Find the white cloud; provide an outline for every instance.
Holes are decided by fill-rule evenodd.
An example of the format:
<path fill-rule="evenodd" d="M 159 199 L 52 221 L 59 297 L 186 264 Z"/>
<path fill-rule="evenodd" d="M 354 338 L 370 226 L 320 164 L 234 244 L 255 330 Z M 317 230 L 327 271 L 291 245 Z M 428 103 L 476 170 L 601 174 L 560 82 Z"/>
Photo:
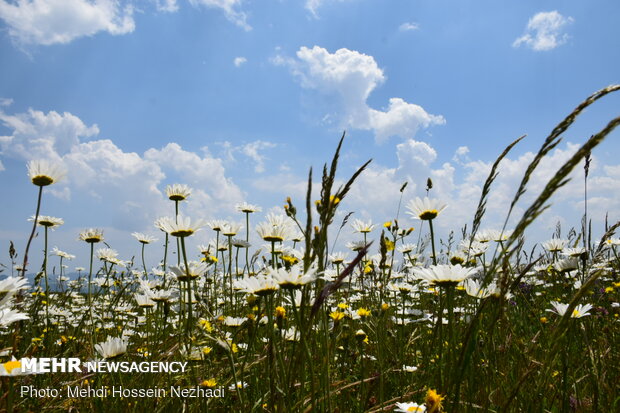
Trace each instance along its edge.
<path fill-rule="evenodd" d="M 230 141 L 218 142 L 217 143 L 222 149 L 224 153 L 223 155 L 227 161 L 236 162 L 235 153 L 239 153 L 251 159 L 254 163 L 254 172 L 261 173 L 265 171 L 265 162 L 268 158 L 260 152 L 263 150 L 273 148 L 277 146 L 276 144 L 268 141 L 257 140 L 252 142 L 240 145 L 233 145 Z"/>
<path fill-rule="evenodd" d="M 272 143 L 264 141 L 258 140 L 259 141 L 252 142 L 248 144 L 243 145 L 242 150 L 243 153 L 254 161 L 255 165 L 254 169 L 256 173 L 261 173 L 265 171 L 265 163 L 266 157 L 260 153 L 261 150 L 275 147 L 276 145 Z"/>
<path fill-rule="evenodd" d="M 133 7 L 128 3 L 123 7 L 115 0 L 98 0 L 94 1 L 80 0 L 21 0 L 16 3 L 10 3 L 5 0 L 0 0 L 0 17 L 9 27 L 8 31 L 11 37 L 21 43 L 47 45 L 68 43 L 77 38 L 85 36 L 90 36 L 103 31 L 115 35 L 120 35 L 130 33 L 135 29 L 135 23 L 133 19 Z"/>
<path fill-rule="evenodd" d="M 0 106 L 6 107 L 11 105 L 13 103 L 13 99 L 11 98 L 0 98 Z"/>
<path fill-rule="evenodd" d="M 551 50 L 565 43 L 569 37 L 564 31 L 565 26 L 575 21 L 572 17 L 565 17 L 556 11 L 550 12 L 539 12 L 531 18 L 529 20 L 524 34 L 513 42 L 513 47 L 518 47 L 523 44 L 536 51 L 546 51 Z"/>
<path fill-rule="evenodd" d="M 234 61 L 233 62 L 236 67 L 239 67 L 247 62 L 247 59 L 244 57 L 235 57 Z"/>
<path fill-rule="evenodd" d="M 305 4 L 305 8 L 310 11 L 312 15 L 316 18 L 318 18 L 318 10 L 324 3 L 333 2 L 343 2 L 347 0 L 306 0 Z"/>
<path fill-rule="evenodd" d="M 156 7 L 158 11 L 167 12 L 174 12 L 178 11 L 178 7 L 177 0 L 156 0 Z"/>
<path fill-rule="evenodd" d="M 185 150 L 177 143 L 170 143 L 160 149 L 154 148 L 148 149 L 143 155 L 133 152 L 125 152 L 110 139 L 83 140 L 98 136 L 99 130 L 96 125 L 86 126 L 82 120 L 70 113 L 59 114 L 53 111 L 47 114 L 31 109 L 27 112 L 11 115 L 0 112 L 0 118 L 6 127 L 12 130 L 12 135 L 0 137 L 1 157 L 17 159 L 51 158 L 63 162 L 68 168 L 67 179 L 48 191 L 54 196 L 88 205 L 94 217 L 112 220 L 111 226 L 121 229 L 132 228 L 136 229 L 150 228 L 155 217 L 172 214 L 170 203 L 164 195 L 165 184 L 179 182 L 187 184 L 194 189 L 186 210 L 190 216 L 211 217 L 234 210 L 234 205 L 244 199 L 242 192 L 228 176 L 221 160 L 211 156 L 206 148 L 202 156 Z M 97 222 L 83 225 L 97 225 Z"/>
<path fill-rule="evenodd" d="M 371 109 L 368 110 L 370 128 L 374 130 L 377 140 L 382 141 L 392 136 L 411 137 L 415 136 L 419 128 L 426 128 L 435 124 L 439 125 L 445 123 L 444 117 L 427 113 L 421 106 L 409 103 L 400 98 L 390 98 L 390 103 L 387 111 L 382 111 Z"/>
<path fill-rule="evenodd" d="M 243 0 L 189 0 L 192 5 L 200 5 L 212 8 L 221 9 L 227 18 L 229 20 L 247 31 L 251 30 L 252 28 L 247 22 L 247 16 L 245 12 L 239 9 Z"/>
<path fill-rule="evenodd" d="M 414 22 L 405 22 L 399 26 L 399 31 L 403 32 L 410 31 L 414 31 L 419 29 L 419 24 Z"/>
<path fill-rule="evenodd" d="M 455 163 L 460 164 L 462 164 L 466 162 L 471 162 L 471 160 L 469 156 L 468 155 L 470 151 L 470 149 L 466 146 L 461 146 L 459 147 L 458 147 L 454 154 L 452 159 Z"/>
<path fill-rule="evenodd" d="M 89 138 L 100 133 L 97 125 L 87 126 L 77 117 L 67 112 L 60 114 L 52 110 L 46 114 L 29 108 L 28 112 L 14 115 L 8 115 L 0 110 L 0 119 L 4 126 L 12 130 L 12 135 L 6 136 L 0 136 L 0 149 L 4 155 L 29 159 L 48 157 L 50 153 L 60 158 L 70 151 L 72 147 L 78 144 L 81 138 Z"/>
<path fill-rule="evenodd" d="M 296 55 L 297 59 L 287 58 L 279 55 L 272 59 L 273 64 L 288 66 L 304 88 L 315 89 L 324 94 L 337 97 L 342 111 L 340 115 L 343 125 L 359 129 L 374 131 L 377 141 L 382 141 L 392 136 L 399 136 L 405 138 L 412 138 L 420 128 L 446 123 L 442 116 L 429 114 L 421 106 L 409 103 L 400 98 L 390 98 L 388 110 L 378 110 L 368 107 L 367 100 L 370 94 L 375 88 L 386 80 L 383 70 L 379 68 L 373 57 L 344 48 L 338 50 L 334 53 L 330 53 L 325 49 L 315 45 L 313 48 L 301 47 Z"/>

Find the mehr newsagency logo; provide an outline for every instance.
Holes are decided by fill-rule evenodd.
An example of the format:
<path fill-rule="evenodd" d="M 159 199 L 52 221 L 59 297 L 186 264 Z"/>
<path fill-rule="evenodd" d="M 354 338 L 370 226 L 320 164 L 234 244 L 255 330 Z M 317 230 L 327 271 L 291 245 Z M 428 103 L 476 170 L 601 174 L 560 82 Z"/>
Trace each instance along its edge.
<path fill-rule="evenodd" d="M 140 361 L 142 362 L 128 361 L 88 361 L 84 362 L 78 358 L 21 358 L 23 359 L 9 361 L 3 364 L 4 369 L 8 375 L 20 375 L 50 373 L 184 373 L 188 363 L 184 362 Z"/>

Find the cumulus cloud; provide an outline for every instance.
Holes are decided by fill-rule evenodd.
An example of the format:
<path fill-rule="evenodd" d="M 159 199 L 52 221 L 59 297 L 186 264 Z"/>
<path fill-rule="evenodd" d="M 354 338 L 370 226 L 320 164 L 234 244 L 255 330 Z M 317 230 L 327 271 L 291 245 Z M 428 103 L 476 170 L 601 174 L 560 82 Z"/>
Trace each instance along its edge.
<path fill-rule="evenodd" d="M 156 0 L 156 7 L 158 11 L 167 12 L 174 12 L 178 11 L 178 7 L 177 0 Z"/>
<path fill-rule="evenodd" d="M 565 43 L 569 38 L 568 34 L 564 32 L 565 27 L 575 20 L 571 17 L 565 17 L 556 11 L 542 12 L 538 13 L 529 19 L 527 26 L 523 35 L 513 42 L 513 47 L 517 47 L 524 45 L 536 51 L 546 51 L 551 50 Z"/>
<path fill-rule="evenodd" d="M 399 26 L 399 31 L 403 32 L 410 31 L 414 31 L 419 29 L 419 24 L 414 22 L 405 22 Z"/>
<path fill-rule="evenodd" d="M 25 113 L 10 115 L 0 111 L 0 120 L 4 126 L 12 130 L 12 135 L 0 136 L 0 149 L 4 155 L 26 159 L 30 159 L 47 157 L 51 154 L 56 157 L 61 157 L 69 152 L 73 146 L 77 145 L 81 139 L 93 137 L 99 133 L 98 125 L 86 126 L 81 119 L 68 112 L 60 114 L 52 110 L 46 114 L 40 111 L 30 109 Z"/>
<path fill-rule="evenodd" d="M 206 147 L 202 155 L 185 150 L 178 143 L 170 143 L 162 148 L 149 148 L 143 155 L 133 152 L 126 152 L 109 139 L 96 139 L 99 132 L 97 125 L 88 126 L 76 116 L 66 112 L 62 114 L 52 111 L 46 114 L 29 108 L 28 112 L 9 115 L 0 112 L 0 120 L 13 134 L 0 137 L 0 155 L 4 158 L 27 160 L 38 158 L 51 158 L 64 163 L 69 172 L 66 180 L 49 191 L 57 197 L 87 204 L 95 208 L 97 214 L 107 216 L 116 228 L 131 228 L 140 229 L 151 226 L 156 216 L 171 215 L 170 203 L 164 195 L 165 185 L 173 181 L 187 184 L 194 188 L 186 214 L 212 217 L 219 213 L 228 213 L 244 198 L 242 192 L 228 176 L 221 160 L 210 155 Z M 114 205 L 113 209 L 102 206 Z"/>
<path fill-rule="evenodd" d="M 235 60 L 234 58 L 233 62 L 235 66 L 235 67 L 239 67 L 246 63 L 247 61 L 248 60 L 244 57 L 235 57 Z"/>
<path fill-rule="evenodd" d="M 296 59 L 277 56 L 271 61 L 275 64 L 288 66 L 304 88 L 317 90 L 323 94 L 336 97 L 339 101 L 341 113 L 340 117 L 344 127 L 349 126 L 357 129 L 372 130 L 375 134 L 377 141 L 383 141 L 392 136 L 398 136 L 412 139 L 420 128 L 443 124 L 446 120 L 440 115 L 433 115 L 426 112 L 421 106 L 407 102 L 401 98 L 396 97 L 389 99 L 389 105 L 384 111 L 368 107 L 367 100 L 369 96 L 386 78 L 383 71 L 372 56 L 344 48 L 332 53 L 318 46 L 311 48 L 301 47 L 296 54 Z"/>
<path fill-rule="evenodd" d="M 261 173 L 265 171 L 265 162 L 268 158 L 261 152 L 265 150 L 278 146 L 274 143 L 262 140 L 258 140 L 240 145 L 233 145 L 230 141 L 218 142 L 218 145 L 221 146 L 224 152 L 224 157 L 230 161 L 236 161 L 235 154 L 240 153 L 254 162 L 254 172 Z"/>
<path fill-rule="evenodd" d="M 93 35 L 100 32 L 107 32 L 113 35 L 120 35 L 130 33 L 135 29 L 135 23 L 133 19 L 133 7 L 129 4 L 121 5 L 115 0 L 98 0 L 94 1 L 80 0 L 23 0 L 13 3 L 4 0 L 0 0 L 0 17 L 8 26 L 8 31 L 11 37 L 20 43 L 46 45 L 69 43 L 76 38 Z"/>
<path fill-rule="evenodd" d="M 205 6 L 209 8 L 215 8 L 223 11 L 227 19 L 247 31 L 249 31 L 253 28 L 247 23 L 247 15 L 241 8 L 242 0 L 190 0 L 191 5 L 195 5 Z"/>

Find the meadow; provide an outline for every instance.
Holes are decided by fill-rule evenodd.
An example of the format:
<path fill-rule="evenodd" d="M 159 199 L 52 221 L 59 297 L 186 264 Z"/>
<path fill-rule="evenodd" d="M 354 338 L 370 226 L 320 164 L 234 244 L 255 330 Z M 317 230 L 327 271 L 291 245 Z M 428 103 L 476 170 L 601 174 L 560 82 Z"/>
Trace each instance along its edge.
<path fill-rule="evenodd" d="M 312 192 L 316 171 L 309 170 L 306 199 L 286 199 L 282 215 L 268 214 L 262 222 L 253 222 L 260 207 L 246 203 L 237 205 L 240 223 L 184 216 L 183 209 L 192 189 L 182 184 L 167 186 L 171 214 L 154 222 L 153 235 L 130 233 L 141 246 L 142 256 L 127 262 L 118 258 L 124 254 L 106 243 L 101 229 L 86 229 L 78 235 L 89 251 L 87 268 L 80 268 L 76 280 L 65 274 L 73 255 L 49 247 L 55 230 L 62 231 L 63 219 L 44 215 L 45 191 L 66 173 L 61 164 L 39 159 L 28 163 L 29 177 L 39 196 L 23 252 L 11 244 L 0 279 L 0 407 L 8 411 L 196 412 L 200 411 L 271 412 L 620 412 L 620 276 L 618 223 L 607 223 L 603 236 L 594 239 L 587 215 L 569 229 L 559 228 L 536 248 L 526 248 L 526 231 L 536 231 L 537 219 L 576 167 L 585 167 L 585 192 L 590 153 L 620 122 L 620 116 L 592 136 L 554 175 L 522 216 L 512 221 L 513 208 L 525 193 L 532 173 L 582 111 L 620 86 L 610 86 L 591 95 L 553 129 L 528 167 L 510 205 L 503 228 L 484 228 L 484 218 L 502 160 L 521 139 L 511 142 L 495 161 L 471 218 L 448 239 L 437 239 L 434 228 L 447 204 L 433 197 L 433 182 L 426 181 L 426 197 L 408 197 L 406 182 L 394 199 L 396 215 L 376 224 L 347 217 L 335 222 L 336 212 L 368 162 L 338 187 L 337 167 L 344 136 L 319 175 L 320 193 Z M 38 359 L 38 369 L 45 370 L 45 358 L 74 359 L 124 371 L 32 372 L 23 364 L 22 359 Z M 191 237 L 199 230 L 212 232 L 213 243 L 194 245 Z M 144 260 L 144 249 L 160 252 L 160 264 L 150 269 Z M 354 231 L 359 240 L 342 245 L 337 241 L 340 231 Z M 42 253 L 29 248 L 36 234 L 45 241 Z M 403 215 L 417 219 L 416 229 L 400 227 Z M 250 231 L 255 231 L 266 245 L 250 246 Z"/>

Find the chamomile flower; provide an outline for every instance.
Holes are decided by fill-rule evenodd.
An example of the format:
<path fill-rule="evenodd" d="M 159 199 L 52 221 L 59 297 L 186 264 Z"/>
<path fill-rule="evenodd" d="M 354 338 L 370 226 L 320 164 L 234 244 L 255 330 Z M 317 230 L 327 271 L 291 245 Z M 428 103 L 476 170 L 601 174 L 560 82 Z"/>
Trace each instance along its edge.
<path fill-rule="evenodd" d="M 177 201 L 181 201 L 185 200 L 190 196 L 191 192 L 191 188 L 184 184 L 175 184 L 166 186 L 166 194 L 170 200 Z"/>
<path fill-rule="evenodd" d="M 27 314 L 19 312 L 19 311 L 8 308 L 0 308 L 0 327 L 5 327 L 12 323 L 17 322 L 15 321 L 26 320 L 30 318 Z"/>
<path fill-rule="evenodd" d="M 149 244 L 149 243 L 157 241 L 157 239 L 151 236 L 142 233 L 134 232 L 134 233 L 130 234 L 140 242 L 140 243 L 145 244 Z"/>
<path fill-rule="evenodd" d="M 138 307 L 145 308 L 150 308 L 154 307 L 155 303 L 151 298 L 149 295 L 145 294 L 144 295 L 140 294 L 134 294 L 134 297 L 138 306 Z"/>
<path fill-rule="evenodd" d="M 257 276 L 245 277 L 239 280 L 235 281 L 235 289 L 254 295 L 261 296 L 272 294 L 276 292 L 279 288 L 278 284 L 271 277 L 267 277 L 263 275 L 259 275 Z"/>
<path fill-rule="evenodd" d="M 116 260 L 118 255 L 118 251 L 108 248 L 101 248 L 96 251 L 96 255 L 99 260 L 110 262 Z"/>
<path fill-rule="evenodd" d="M 222 234 L 226 236 L 230 236 L 232 237 L 236 235 L 243 227 L 243 225 L 238 223 L 230 222 L 226 222 L 226 223 L 221 229 Z"/>
<path fill-rule="evenodd" d="M 28 174 L 33 184 L 41 187 L 50 185 L 57 182 L 66 176 L 66 171 L 62 165 L 46 160 L 33 160 L 28 163 Z"/>
<path fill-rule="evenodd" d="M 448 205 L 437 199 L 431 199 L 426 197 L 422 199 L 418 197 L 415 199 L 410 201 L 407 206 L 407 213 L 417 219 L 424 220 L 431 220 L 437 217 Z"/>
<path fill-rule="evenodd" d="M 223 220 L 211 220 L 213 221 L 209 221 L 207 224 L 211 229 L 217 232 L 221 232 L 225 225 L 227 225 L 227 222 Z"/>
<path fill-rule="evenodd" d="M 60 218 L 50 216 L 46 216 L 40 215 L 37 220 L 37 224 L 44 227 L 54 230 L 55 228 L 64 224 L 64 220 Z M 35 215 L 28 219 L 30 220 L 28 221 L 34 221 L 35 219 Z"/>
<path fill-rule="evenodd" d="M 574 248 L 564 248 L 561 252 L 561 254 L 570 257 L 581 257 L 586 251 L 584 247 L 578 247 Z"/>
<path fill-rule="evenodd" d="M 171 235 L 179 238 L 191 236 L 206 224 L 201 218 L 192 222 L 191 218 L 180 215 L 176 218 L 166 217 L 162 218 L 155 222 L 161 229 Z"/>
<path fill-rule="evenodd" d="M 202 262 L 190 261 L 188 264 L 188 270 L 183 262 L 180 266 L 171 266 L 170 271 L 176 276 L 179 281 L 187 281 L 195 279 L 199 277 L 205 273 L 208 267 L 208 263 Z"/>
<path fill-rule="evenodd" d="M 239 211 L 244 213 L 248 213 L 261 212 L 262 208 L 258 206 L 244 202 L 239 204 L 238 204 L 234 207 Z"/>
<path fill-rule="evenodd" d="M 70 260 L 76 258 L 75 255 L 70 254 L 66 252 L 60 250 L 56 247 L 54 247 L 51 252 L 52 255 L 55 255 L 61 257 L 65 259 L 69 259 Z"/>
<path fill-rule="evenodd" d="M 289 271 L 284 268 L 275 269 L 270 267 L 267 274 L 283 289 L 298 289 L 307 284 L 315 281 L 318 277 L 316 265 L 311 265 L 305 273 L 303 269 L 303 265 L 297 264 L 292 266 Z"/>
<path fill-rule="evenodd" d="M 374 229 L 375 225 L 370 221 L 366 223 L 361 220 L 357 219 L 351 224 L 355 232 L 364 233 L 369 233 Z"/>
<path fill-rule="evenodd" d="M 576 306 L 571 315 L 571 318 L 579 318 L 590 315 L 589 312 L 592 308 L 592 304 L 588 304 L 582 305 L 581 304 Z M 564 316 L 568 308 L 569 304 L 564 304 L 556 301 L 552 301 L 551 304 L 554 309 L 548 309 L 545 311 L 553 312 L 561 316 Z"/>
<path fill-rule="evenodd" d="M 99 229 L 95 229 L 91 228 L 81 232 L 79 236 L 79 239 L 88 243 L 94 244 L 103 241 L 103 231 Z"/>
<path fill-rule="evenodd" d="M 541 244 L 544 249 L 550 252 L 558 252 L 562 251 L 567 244 L 568 242 L 567 240 L 559 239 L 551 239 Z"/>
<path fill-rule="evenodd" d="M 15 292 L 19 290 L 28 288 L 28 280 L 24 277 L 16 277 L 10 276 L 0 281 L 0 294 Z"/>
<path fill-rule="evenodd" d="M 416 249 L 416 245 L 408 243 L 404 243 L 406 244 L 403 244 L 399 247 L 397 249 L 400 253 L 404 254 L 408 254 L 412 252 Z"/>
<path fill-rule="evenodd" d="M 106 359 L 112 359 L 121 356 L 127 352 L 127 348 L 128 342 L 124 339 L 117 337 L 108 337 L 106 341 L 95 345 L 95 348 L 102 357 Z"/>
<path fill-rule="evenodd" d="M 282 242 L 288 239 L 292 234 L 291 227 L 287 225 L 273 225 L 268 222 L 264 222 L 257 225 L 256 230 L 259 236 L 264 240 L 268 242 Z"/>
<path fill-rule="evenodd" d="M 575 257 L 569 257 L 558 261 L 553 264 L 553 268 L 560 273 L 564 273 L 569 272 L 575 270 L 579 268 L 579 259 Z"/>
<path fill-rule="evenodd" d="M 459 264 L 455 265 L 445 265 L 442 264 L 438 265 L 433 265 L 428 268 L 420 268 L 418 267 L 413 269 L 414 274 L 420 279 L 427 281 L 431 285 L 437 284 L 442 285 L 456 284 L 474 275 L 477 269 L 473 268 L 463 267 Z"/>
<path fill-rule="evenodd" d="M 417 413 L 422 413 L 426 412 L 426 407 L 423 405 L 418 405 L 417 403 L 413 402 L 408 402 L 404 403 L 396 402 L 396 409 L 393 411 L 397 412 L 412 413 L 412 412 Z"/>
<path fill-rule="evenodd" d="M 339 252 L 335 252 L 331 254 L 328 256 L 329 260 L 332 264 L 337 265 L 343 264 L 348 257 L 348 253 Z"/>

